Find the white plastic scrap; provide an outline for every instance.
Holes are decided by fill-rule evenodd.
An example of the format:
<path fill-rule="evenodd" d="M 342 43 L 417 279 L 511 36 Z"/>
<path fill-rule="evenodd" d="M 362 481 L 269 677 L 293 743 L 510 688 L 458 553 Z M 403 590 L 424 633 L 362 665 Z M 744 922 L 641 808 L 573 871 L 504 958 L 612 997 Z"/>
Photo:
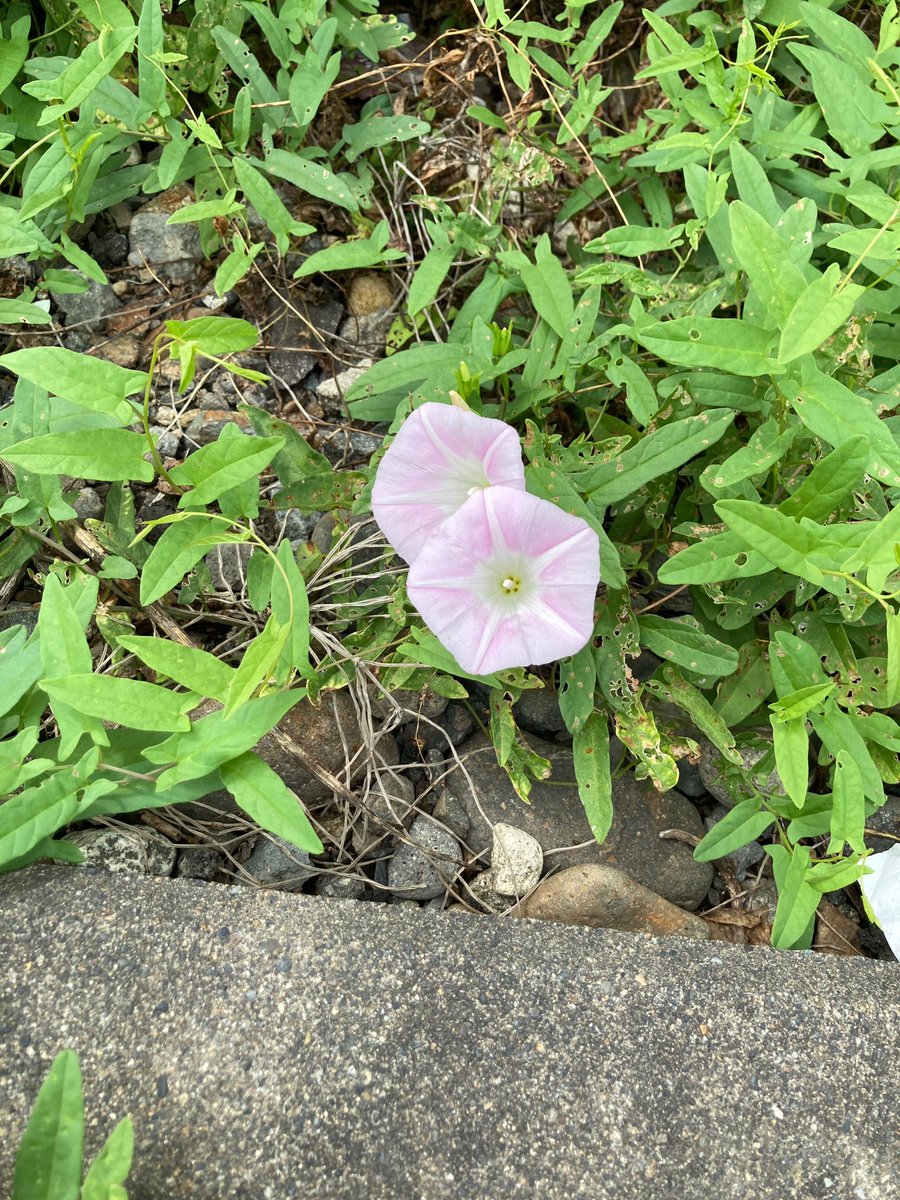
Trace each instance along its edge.
<path fill-rule="evenodd" d="M 890 947 L 896 957 L 900 960 L 900 843 L 896 843 L 887 851 L 870 855 L 866 860 L 866 866 L 873 872 L 864 876 L 860 881 L 865 900 L 883 931 Z"/>

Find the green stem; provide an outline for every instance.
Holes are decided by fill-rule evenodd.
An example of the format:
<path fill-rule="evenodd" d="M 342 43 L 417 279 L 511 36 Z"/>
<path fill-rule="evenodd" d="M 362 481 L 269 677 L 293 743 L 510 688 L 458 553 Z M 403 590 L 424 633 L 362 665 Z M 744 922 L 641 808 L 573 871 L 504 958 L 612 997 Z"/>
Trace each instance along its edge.
<path fill-rule="evenodd" d="M 160 476 L 181 494 L 183 489 L 179 488 L 172 479 L 159 454 L 154 437 L 150 429 L 149 407 L 154 373 L 159 354 L 161 341 L 165 335 L 160 333 L 154 341 L 151 358 L 147 373 L 147 379 L 140 416 L 144 432 L 155 468 Z"/>

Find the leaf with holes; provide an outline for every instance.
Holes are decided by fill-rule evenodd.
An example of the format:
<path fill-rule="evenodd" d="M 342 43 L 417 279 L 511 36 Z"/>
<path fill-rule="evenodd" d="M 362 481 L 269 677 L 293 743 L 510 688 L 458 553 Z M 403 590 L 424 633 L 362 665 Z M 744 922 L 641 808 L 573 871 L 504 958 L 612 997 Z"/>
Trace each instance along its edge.
<path fill-rule="evenodd" d="M 597 843 L 602 845 L 608 834 L 613 820 L 613 805 L 610 756 L 610 739 L 606 716 L 594 711 L 574 734 L 573 747 L 575 773 L 580 797 L 591 830 Z"/>
<path fill-rule="evenodd" d="M 598 505 L 612 504 L 629 496 L 651 481 L 683 465 L 695 456 L 706 451 L 722 437 L 734 421 L 734 412 L 727 412 L 711 416 L 706 413 L 674 421 L 652 431 L 614 460 L 591 468 L 577 475 L 578 490 L 588 493 Z"/>
<path fill-rule="evenodd" d="M 583 649 L 573 656 L 561 660 L 559 668 L 559 687 L 558 700 L 561 714 L 569 732 L 574 734 L 583 727 L 588 718 L 594 710 L 595 700 L 596 668 L 593 645 L 589 642 Z"/>
<path fill-rule="evenodd" d="M 738 652 L 731 647 L 690 624 L 685 619 L 660 617 L 648 615 L 638 618 L 641 643 L 664 660 L 673 662 L 684 668 L 694 672 L 715 677 L 729 675 L 737 668 Z"/>
<path fill-rule="evenodd" d="M 865 836 L 865 808 L 864 793 L 858 767 L 846 751 L 841 751 L 836 756 L 834 769 L 832 809 L 830 825 L 830 838 L 827 854 L 842 854 L 846 843 L 857 855 L 866 853 Z"/>
<path fill-rule="evenodd" d="M 632 335 L 638 343 L 658 356 L 662 361 L 677 365 L 720 369 L 739 376 L 757 376 L 782 373 L 784 368 L 771 353 L 773 338 L 771 331 L 738 319 L 701 317 L 684 317 L 643 325 L 632 330 Z"/>

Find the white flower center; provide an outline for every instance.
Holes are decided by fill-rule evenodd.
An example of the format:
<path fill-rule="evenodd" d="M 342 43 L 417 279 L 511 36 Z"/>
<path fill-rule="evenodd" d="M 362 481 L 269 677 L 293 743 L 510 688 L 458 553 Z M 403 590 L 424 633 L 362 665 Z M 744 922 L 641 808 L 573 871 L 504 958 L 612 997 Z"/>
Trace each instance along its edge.
<path fill-rule="evenodd" d="M 502 589 L 508 594 L 517 593 L 520 589 L 521 585 L 521 581 L 519 578 L 512 576 L 508 576 L 502 580 L 501 585 Z"/>

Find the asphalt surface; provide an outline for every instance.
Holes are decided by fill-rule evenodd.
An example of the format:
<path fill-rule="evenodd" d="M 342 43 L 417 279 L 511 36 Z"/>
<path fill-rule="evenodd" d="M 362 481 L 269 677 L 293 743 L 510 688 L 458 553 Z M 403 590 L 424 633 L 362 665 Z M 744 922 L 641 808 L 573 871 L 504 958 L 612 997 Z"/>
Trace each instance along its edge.
<path fill-rule="evenodd" d="M 34 1096 L 55 1053 L 70 1046 L 80 1053 L 88 1108 L 87 1151 L 92 1155 L 119 1116 L 134 1117 L 137 1149 L 128 1187 L 130 1200 L 451 1200 L 575 1200 L 896 1200 L 900 1165 L 897 1134 L 900 976 L 897 965 L 575 928 L 121 875 L 60 866 L 35 868 L 0 879 L 0 1195 L 9 1195 L 16 1144 Z"/>

